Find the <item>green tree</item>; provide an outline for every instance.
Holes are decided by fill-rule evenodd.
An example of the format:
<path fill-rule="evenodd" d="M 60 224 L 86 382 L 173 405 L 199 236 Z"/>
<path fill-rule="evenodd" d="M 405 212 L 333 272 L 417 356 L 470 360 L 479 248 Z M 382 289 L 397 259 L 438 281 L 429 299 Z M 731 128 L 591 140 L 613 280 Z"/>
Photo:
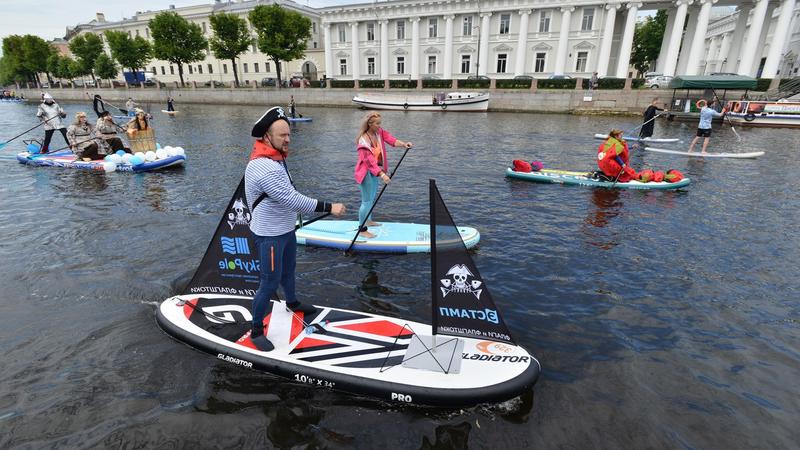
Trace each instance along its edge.
<path fill-rule="evenodd" d="M 32 81 L 31 75 L 25 68 L 23 64 L 24 58 L 24 41 L 22 36 L 16 35 L 11 35 L 3 38 L 3 66 L 4 78 L 8 83 L 13 82 Z"/>
<path fill-rule="evenodd" d="M 181 84 L 185 85 L 183 77 L 183 64 L 202 60 L 205 56 L 205 51 L 208 47 L 208 42 L 203 36 L 200 26 L 187 20 L 173 12 L 161 12 L 148 22 L 153 40 L 153 53 L 155 57 L 177 65 Z"/>
<path fill-rule="evenodd" d="M 42 72 L 48 73 L 47 61 L 54 50 L 48 43 L 38 36 L 28 35 L 21 36 L 17 35 L 12 35 L 3 39 L 4 70 L 7 77 L 15 81 L 29 81 L 38 83 L 40 82 L 38 74 Z"/>
<path fill-rule="evenodd" d="M 87 33 L 73 38 L 69 43 L 69 47 L 72 53 L 76 56 L 78 61 L 81 65 L 84 72 L 91 75 L 93 80 L 96 81 L 95 74 L 95 63 L 97 59 L 103 53 L 103 43 L 99 36 L 91 33 Z"/>
<path fill-rule="evenodd" d="M 130 68 L 131 71 L 135 71 L 140 68 L 144 67 L 147 62 L 151 60 L 152 56 L 152 48 L 149 42 L 145 39 L 139 36 L 132 39 L 126 32 L 110 30 L 104 33 L 108 42 L 112 57 L 124 68 Z"/>
<path fill-rule="evenodd" d="M 641 73 L 645 72 L 659 56 L 667 20 L 667 14 L 665 10 L 660 10 L 653 16 L 649 16 L 637 24 L 634 35 L 631 57 L 631 64 Z"/>
<path fill-rule="evenodd" d="M 275 62 L 279 87 L 281 84 L 281 61 L 289 61 L 304 58 L 307 42 L 311 35 L 311 20 L 299 13 L 281 7 L 275 4 L 269 6 L 261 5 L 256 6 L 249 14 L 249 20 L 258 35 L 258 49 Z"/>
<path fill-rule="evenodd" d="M 108 80 L 116 78 L 118 73 L 118 69 L 116 65 L 112 59 L 107 55 L 107 54 L 103 53 L 99 56 L 98 56 L 95 62 L 95 70 L 98 76 L 102 79 L 108 79 Z"/>
<path fill-rule="evenodd" d="M 210 48 L 214 55 L 219 59 L 230 60 L 232 64 L 236 86 L 239 86 L 238 74 L 236 62 L 236 58 L 247 50 L 252 41 L 249 32 L 246 21 L 235 14 L 223 13 L 219 13 L 210 15 L 210 22 L 214 35 L 209 41 Z"/>
<path fill-rule="evenodd" d="M 10 59 L 4 56 L 5 57 L 0 57 L 0 85 L 8 85 L 18 81 L 14 72 L 11 64 Z"/>

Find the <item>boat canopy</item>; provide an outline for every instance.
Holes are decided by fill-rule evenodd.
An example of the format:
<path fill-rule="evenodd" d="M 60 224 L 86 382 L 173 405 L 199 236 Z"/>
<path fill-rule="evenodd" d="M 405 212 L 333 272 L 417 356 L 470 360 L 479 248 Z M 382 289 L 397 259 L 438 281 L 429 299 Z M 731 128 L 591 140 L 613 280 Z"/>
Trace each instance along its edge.
<path fill-rule="evenodd" d="M 679 76 L 672 79 L 667 88 L 674 89 L 755 89 L 757 85 L 757 80 L 753 77 L 738 75 L 720 75 L 716 76 Z"/>

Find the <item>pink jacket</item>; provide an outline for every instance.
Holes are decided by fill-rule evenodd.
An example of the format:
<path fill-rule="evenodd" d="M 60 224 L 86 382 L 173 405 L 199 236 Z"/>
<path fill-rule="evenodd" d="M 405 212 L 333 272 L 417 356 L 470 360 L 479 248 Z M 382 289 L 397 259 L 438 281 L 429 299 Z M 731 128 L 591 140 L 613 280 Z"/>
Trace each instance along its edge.
<path fill-rule="evenodd" d="M 397 139 L 387 131 L 381 128 L 378 132 L 378 136 L 381 146 L 383 166 L 382 169 L 378 164 L 370 148 L 362 143 L 356 146 L 358 157 L 354 172 L 354 177 L 357 183 L 362 183 L 368 172 L 377 177 L 382 170 L 388 174 L 388 161 L 386 149 L 386 144 L 394 146 Z"/>

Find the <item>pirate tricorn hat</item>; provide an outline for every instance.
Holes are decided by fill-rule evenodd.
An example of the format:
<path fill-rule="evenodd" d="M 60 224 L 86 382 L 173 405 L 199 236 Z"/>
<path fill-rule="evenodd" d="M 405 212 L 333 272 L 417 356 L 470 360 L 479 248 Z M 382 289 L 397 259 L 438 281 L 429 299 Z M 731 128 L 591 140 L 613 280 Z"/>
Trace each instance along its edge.
<path fill-rule="evenodd" d="M 258 138 L 262 138 L 266 133 L 271 125 L 278 120 L 283 120 L 290 123 L 281 107 L 276 106 L 271 108 L 264 113 L 253 126 L 251 133 L 252 136 Z"/>

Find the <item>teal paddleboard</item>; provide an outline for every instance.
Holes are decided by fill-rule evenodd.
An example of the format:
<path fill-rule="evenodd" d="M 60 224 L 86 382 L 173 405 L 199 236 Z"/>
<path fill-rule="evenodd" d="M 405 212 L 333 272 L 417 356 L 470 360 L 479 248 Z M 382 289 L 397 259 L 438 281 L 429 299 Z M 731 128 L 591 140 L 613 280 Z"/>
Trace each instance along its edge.
<path fill-rule="evenodd" d="M 663 182 L 649 182 L 645 183 L 637 181 L 621 182 L 605 181 L 589 177 L 587 173 L 582 173 L 554 170 L 543 169 L 536 172 L 517 172 L 508 167 L 506 174 L 507 177 L 545 183 L 553 183 L 571 185 L 577 185 L 606 188 L 648 190 L 672 190 L 684 187 L 690 184 L 690 178 L 685 178 L 680 181 L 675 183 Z"/>
<path fill-rule="evenodd" d="M 354 251 L 371 252 L 398 253 L 423 253 L 431 251 L 430 242 L 430 224 L 380 222 L 381 226 L 369 226 L 369 231 L 377 236 L 369 239 L 359 236 L 353 246 Z M 357 221 L 321 220 L 300 228 L 296 231 L 297 243 L 303 245 L 326 247 L 345 250 L 349 247 L 359 225 Z M 480 239 L 480 234 L 477 229 L 469 227 L 457 227 L 467 249 L 477 245 Z"/>

